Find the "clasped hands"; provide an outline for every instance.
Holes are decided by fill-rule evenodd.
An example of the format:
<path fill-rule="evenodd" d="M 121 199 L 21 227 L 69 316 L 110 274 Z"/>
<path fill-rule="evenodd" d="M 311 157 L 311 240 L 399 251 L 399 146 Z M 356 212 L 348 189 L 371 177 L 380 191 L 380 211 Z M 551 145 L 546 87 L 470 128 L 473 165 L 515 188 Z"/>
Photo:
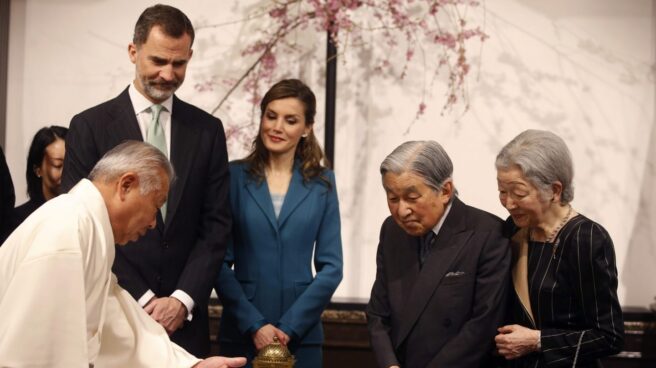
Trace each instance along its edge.
<path fill-rule="evenodd" d="M 164 297 L 160 298 L 154 297 L 147 304 L 144 309 L 153 319 L 165 328 L 166 332 L 170 335 L 182 326 L 185 319 L 186 319 L 188 312 L 186 306 L 179 300 L 173 297 Z"/>
<path fill-rule="evenodd" d="M 260 350 L 266 346 L 274 342 L 274 336 L 277 337 L 279 342 L 283 345 L 287 345 L 290 341 L 290 337 L 285 333 L 281 330 L 274 326 L 270 324 L 266 324 L 256 331 L 252 336 L 253 340 L 256 350 Z"/>
<path fill-rule="evenodd" d="M 508 325 L 497 328 L 499 333 L 495 338 L 496 347 L 499 354 L 508 360 L 518 358 L 536 351 L 538 351 L 538 344 L 540 341 L 540 331 L 531 329 L 518 325 Z"/>

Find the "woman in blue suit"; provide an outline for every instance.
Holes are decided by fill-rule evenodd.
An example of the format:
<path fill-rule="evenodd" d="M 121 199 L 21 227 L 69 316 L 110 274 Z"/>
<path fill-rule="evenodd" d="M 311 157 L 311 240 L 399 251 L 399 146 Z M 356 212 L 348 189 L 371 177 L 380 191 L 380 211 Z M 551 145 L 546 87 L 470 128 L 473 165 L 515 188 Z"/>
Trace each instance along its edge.
<path fill-rule="evenodd" d="M 321 165 L 324 155 L 312 131 L 316 109 L 316 101 L 313 92 L 299 80 L 291 79 L 278 82 L 265 95 L 260 106 L 262 114 L 259 133 L 253 144 L 254 149 L 246 158 L 230 164 L 231 185 L 230 192 L 233 220 L 233 242 L 229 247 L 215 288 L 224 307 L 219 334 L 221 353 L 228 356 L 247 356 L 250 362 L 258 350 L 273 342 L 274 336 L 282 343 L 287 345 L 296 359 L 296 368 L 321 367 L 323 335 L 320 316 L 342 278 L 342 257 L 339 210 L 334 175 L 332 171 Z M 316 271 L 313 276 L 312 262 Z"/>

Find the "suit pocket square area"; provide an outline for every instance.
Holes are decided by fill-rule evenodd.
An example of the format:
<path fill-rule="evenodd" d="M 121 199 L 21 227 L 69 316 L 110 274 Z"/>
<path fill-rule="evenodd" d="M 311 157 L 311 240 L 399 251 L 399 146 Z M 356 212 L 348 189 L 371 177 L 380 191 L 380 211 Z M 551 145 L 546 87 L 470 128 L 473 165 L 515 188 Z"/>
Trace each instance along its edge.
<path fill-rule="evenodd" d="M 457 277 L 464 276 L 466 273 L 463 271 L 455 271 L 453 272 L 448 272 L 445 276 L 445 278 L 453 277 Z"/>

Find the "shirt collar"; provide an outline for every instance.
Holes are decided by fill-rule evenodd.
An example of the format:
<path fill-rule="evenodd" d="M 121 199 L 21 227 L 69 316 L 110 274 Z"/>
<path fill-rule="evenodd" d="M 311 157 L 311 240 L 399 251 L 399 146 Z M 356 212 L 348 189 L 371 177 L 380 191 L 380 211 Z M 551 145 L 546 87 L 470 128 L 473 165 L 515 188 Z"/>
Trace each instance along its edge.
<path fill-rule="evenodd" d="M 445 209 L 443 214 L 438 222 L 432 230 L 436 235 L 440 233 L 439 232 L 445 220 L 449 213 L 452 206 L 453 201 L 451 201 L 447 206 Z"/>
<path fill-rule="evenodd" d="M 154 103 L 149 100 L 138 91 L 135 86 L 133 81 L 130 85 L 128 90 L 129 96 L 133 106 L 135 114 L 136 115 L 149 109 Z M 160 104 L 170 113 L 172 112 L 172 107 L 173 95 L 172 95 Z"/>

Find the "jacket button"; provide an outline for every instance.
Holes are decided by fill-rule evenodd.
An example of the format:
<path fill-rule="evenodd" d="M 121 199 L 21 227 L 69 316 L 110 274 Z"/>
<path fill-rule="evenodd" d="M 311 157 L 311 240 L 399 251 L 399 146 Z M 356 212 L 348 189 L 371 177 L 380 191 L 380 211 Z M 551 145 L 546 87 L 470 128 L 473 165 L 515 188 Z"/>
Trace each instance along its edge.
<path fill-rule="evenodd" d="M 158 275 L 156 278 L 156 279 L 160 284 L 162 280 L 161 276 Z"/>
<path fill-rule="evenodd" d="M 168 242 L 163 242 L 163 245 L 164 249 L 168 249 L 169 247 L 169 246 Z"/>
<path fill-rule="evenodd" d="M 449 327 L 450 327 L 452 323 L 450 319 L 449 320 L 448 318 L 443 321 L 443 326 L 448 328 Z"/>

